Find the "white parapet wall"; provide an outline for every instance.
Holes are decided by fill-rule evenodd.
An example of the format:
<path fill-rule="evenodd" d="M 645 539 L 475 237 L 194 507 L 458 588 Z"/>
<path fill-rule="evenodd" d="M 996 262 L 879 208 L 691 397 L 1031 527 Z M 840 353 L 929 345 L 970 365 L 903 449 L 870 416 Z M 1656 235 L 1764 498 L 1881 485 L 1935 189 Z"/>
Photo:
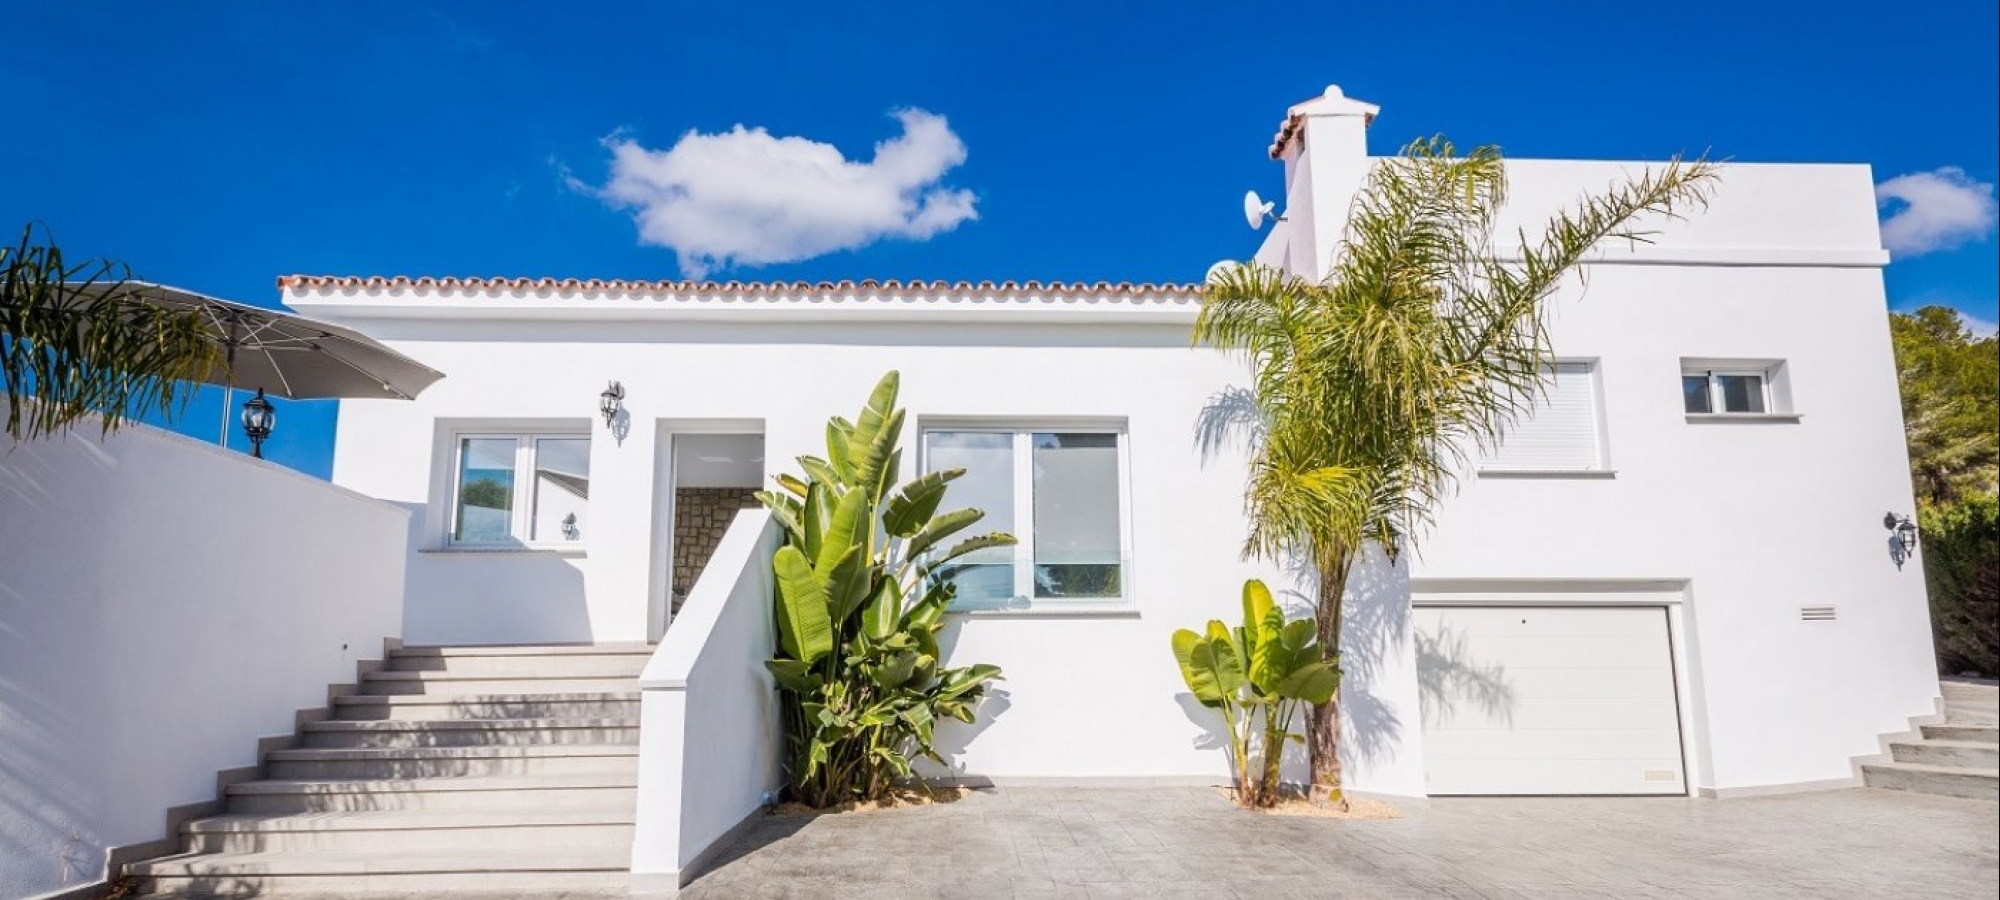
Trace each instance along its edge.
<path fill-rule="evenodd" d="M 89 426 L 65 438 L 0 446 L 0 900 L 37 896 L 104 880 L 108 851 L 168 838 L 168 810 L 216 799 L 218 771 L 256 765 L 259 739 L 293 732 L 297 710 L 325 706 L 328 684 L 354 682 L 357 660 L 380 658 L 385 640 L 400 635 L 408 511 L 260 460 L 136 424 L 103 439 Z"/>
<path fill-rule="evenodd" d="M 687 881 L 732 832 L 754 815 L 778 786 L 781 737 L 776 689 L 764 665 L 774 646 L 771 561 L 781 533 L 765 509 L 739 511 L 642 674 L 641 751 L 632 869 L 639 883 L 674 889 Z"/>

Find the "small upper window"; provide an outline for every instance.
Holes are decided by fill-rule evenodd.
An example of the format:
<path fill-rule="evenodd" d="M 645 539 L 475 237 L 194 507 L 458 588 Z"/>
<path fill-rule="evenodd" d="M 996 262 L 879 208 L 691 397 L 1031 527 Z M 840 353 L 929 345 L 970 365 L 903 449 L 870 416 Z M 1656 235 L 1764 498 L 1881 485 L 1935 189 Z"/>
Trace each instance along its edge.
<path fill-rule="evenodd" d="M 576 544 L 582 542 L 588 526 L 589 465 L 590 440 L 587 434 L 508 434 L 458 437 L 450 539 L 454 545 L 481 546 Z"/>
<path fill-rule="evenodd" d="M 1768 372 L 1755 372 L 1707 371 L 1683 374 L 1683 389 L 1685 412 L 1692 414 L 1761 414 L 1770 412 Z"/>

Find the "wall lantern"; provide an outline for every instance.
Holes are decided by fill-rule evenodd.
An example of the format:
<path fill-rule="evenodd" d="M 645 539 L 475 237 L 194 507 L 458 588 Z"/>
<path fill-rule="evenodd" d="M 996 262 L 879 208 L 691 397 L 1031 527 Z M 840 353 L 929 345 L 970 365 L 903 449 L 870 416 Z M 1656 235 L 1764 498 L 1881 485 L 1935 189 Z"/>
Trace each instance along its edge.
<path fill-rule="evenodd" d="M 276 416 L 274 407 L 265 397 L 264 390 L 260 388 L 255 396 L 242 405 L 241 420 L 244 431 L 252 446 L 252 457 L 261 458 L 261 445 L 270 435 L 275 427 Z"/>
<path fill-rule="evenodd" d="M 600 395 L 599 411 L 608 427 L 613 427 L 625 395 L 625 390 L 620 382 L 614 380 L 608 383 L 606 388 Z"/>
<path fill-rule="evenodd" d="M 1900 551 L 1898 566 L 1913 555 L 1918 540 L 1919 528 L 1910 517 L 1888 512 L 1883 519 L 1883 524 L 1892 534 Z"/>

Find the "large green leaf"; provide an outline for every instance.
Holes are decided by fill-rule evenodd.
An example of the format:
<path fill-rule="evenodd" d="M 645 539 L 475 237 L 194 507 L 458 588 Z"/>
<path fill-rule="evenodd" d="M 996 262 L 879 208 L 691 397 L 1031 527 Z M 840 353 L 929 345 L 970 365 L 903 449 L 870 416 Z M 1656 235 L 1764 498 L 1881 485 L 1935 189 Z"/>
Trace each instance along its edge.
<path fill-rule="evenodd" d="M 877 384 L 848 437 L 847 456 L 854 473 L 852 481 L 856 485 L 875 492 L 879 498 L 881 486 L 879 478 L 883 466 L 898 437 L 903 414 L 895 406 L 899 385 L 899 373 L 891 370 Z"/>
<path fill-rule="evenodd" d="M 837 492 L 845 486 L 845 481 L 828 461 L 811 456 L 801 456 L 796 459 L 811 481 L 826 485 L 829 490 Z"/>
<path fill-rule="evenodd" d="M 888 534 L 901 538 L 912 538 L 935 514 L 950 482 L 964 475 L 965 470 L 960 467 L 927 473 L 901 486 L 888 500 L 884 508 L 884 527 Z"/>
<path fill-rule="evenodd" d="M 871 511 L 870 499 L 863 491 L 855 490 L 841 495 L 834 505 L 814 563 L 815 570 L 826 576 L 834 564 L 851 551 L 870 557 L 872 549 L 863 545 Z"/>
<path fill-rule="evenodd" d="M 1316 661 L 1304 664 L 1293 670 L 1279 685 L 1275 692 L 1276 696 L 1299 700 L 1316 705 L 1328 702 L 1339 689 L 1339 675 L 1332 665 L 1325 662 Z"/>
<path fill-rule="evenodd" d="M 781 649 L 793 659 L 808 664 L 816 662 L 832 650 L 834 641 L 825 586 L 797 547 L 788 545 L 777 549 L 773 564 L 778 586 L 779 601 L 777 605 Z"/>
<path fill-rule="evenodd" d="M 975 509 L 960 509 L 931 517 L 909 540 L 904 550 L 908 558 L 915 559 L 945 539 L 982 518 L 985 513 Z"/>
<path fill-rule="evenodd" d="M 859 547 L 849 546 L 846 551 L 823 576 L 826 587 L 829 615 L 836 632 L 844 631 L 843 624 L 867 599 L 871 592 L 874 569 Z"/>
<path fill-rule="evenodd" d="M 893 577 L 882 577 L 863 609 L 862 633 L 877 640 L 885 639 L 894 632 L 902 616 L 902 596 L 900 586 Z"/>
<path fill-rule="evenodd" d="M 842 417 L 836 416 L 828 421 L 826 440 L 828 456 L 827 461 L 843 485 L 852 484 L 854 475 L 849 455 L 849 444 L 852 438 L 854 426 Z"/>
<path fill-rule="evenodd" d="M 812 672 L 810 664 L 798 660 L 788 659 L 775 659 L 766 661 L 765 665 L 779 685 L 783 688 L 797 694 L 809 694 L 818 689 L 823 683 L 822 679 L 816 674 Z"/>
<path fill-rule="evenodd" d="M 834 500 L 831 487 L 824 482 L 814 481 L 809 485 L 807 496 L 802 508 L 801 549 L 810 558 L 817 558 L 823 547 L 822 537 L 828 529 Z"/>
<path fill-rule="evenodd" d="M 789 495 L 768 491 L 759 491 L 754 494 L 770 511 L 773 517 L 784 529 L 790 538 L 796 541 L 803 541 L 802 526 L 803 503 Z"/>
<path fill-rule="evenodd" d="M 1235 698 L 1243 683 L 1243 672 L 1233 648 L 1227 640 L 1217 640 L 1212 633 L 1207 636 L 1182 628 L 1172 636 L 1172 646 L 1184 679 L 1194 697 L 1205 706 L 1219 708 Z"/>

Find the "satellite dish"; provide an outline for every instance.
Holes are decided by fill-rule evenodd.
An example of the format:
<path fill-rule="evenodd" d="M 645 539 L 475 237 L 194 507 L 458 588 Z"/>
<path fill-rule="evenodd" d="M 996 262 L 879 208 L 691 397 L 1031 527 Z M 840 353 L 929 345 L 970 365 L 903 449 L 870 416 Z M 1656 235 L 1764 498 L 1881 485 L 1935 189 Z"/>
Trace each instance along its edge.
<path fill-rule="evenodd" d="M 1261 229 L 1264 219 L 1272 214 L 1275 206 L 1274 202 L 1266 202 L 1252 189 L 1246 192 L 1243 203 L 1243 209 L 1246 221 L 1253 230 Z"/>

